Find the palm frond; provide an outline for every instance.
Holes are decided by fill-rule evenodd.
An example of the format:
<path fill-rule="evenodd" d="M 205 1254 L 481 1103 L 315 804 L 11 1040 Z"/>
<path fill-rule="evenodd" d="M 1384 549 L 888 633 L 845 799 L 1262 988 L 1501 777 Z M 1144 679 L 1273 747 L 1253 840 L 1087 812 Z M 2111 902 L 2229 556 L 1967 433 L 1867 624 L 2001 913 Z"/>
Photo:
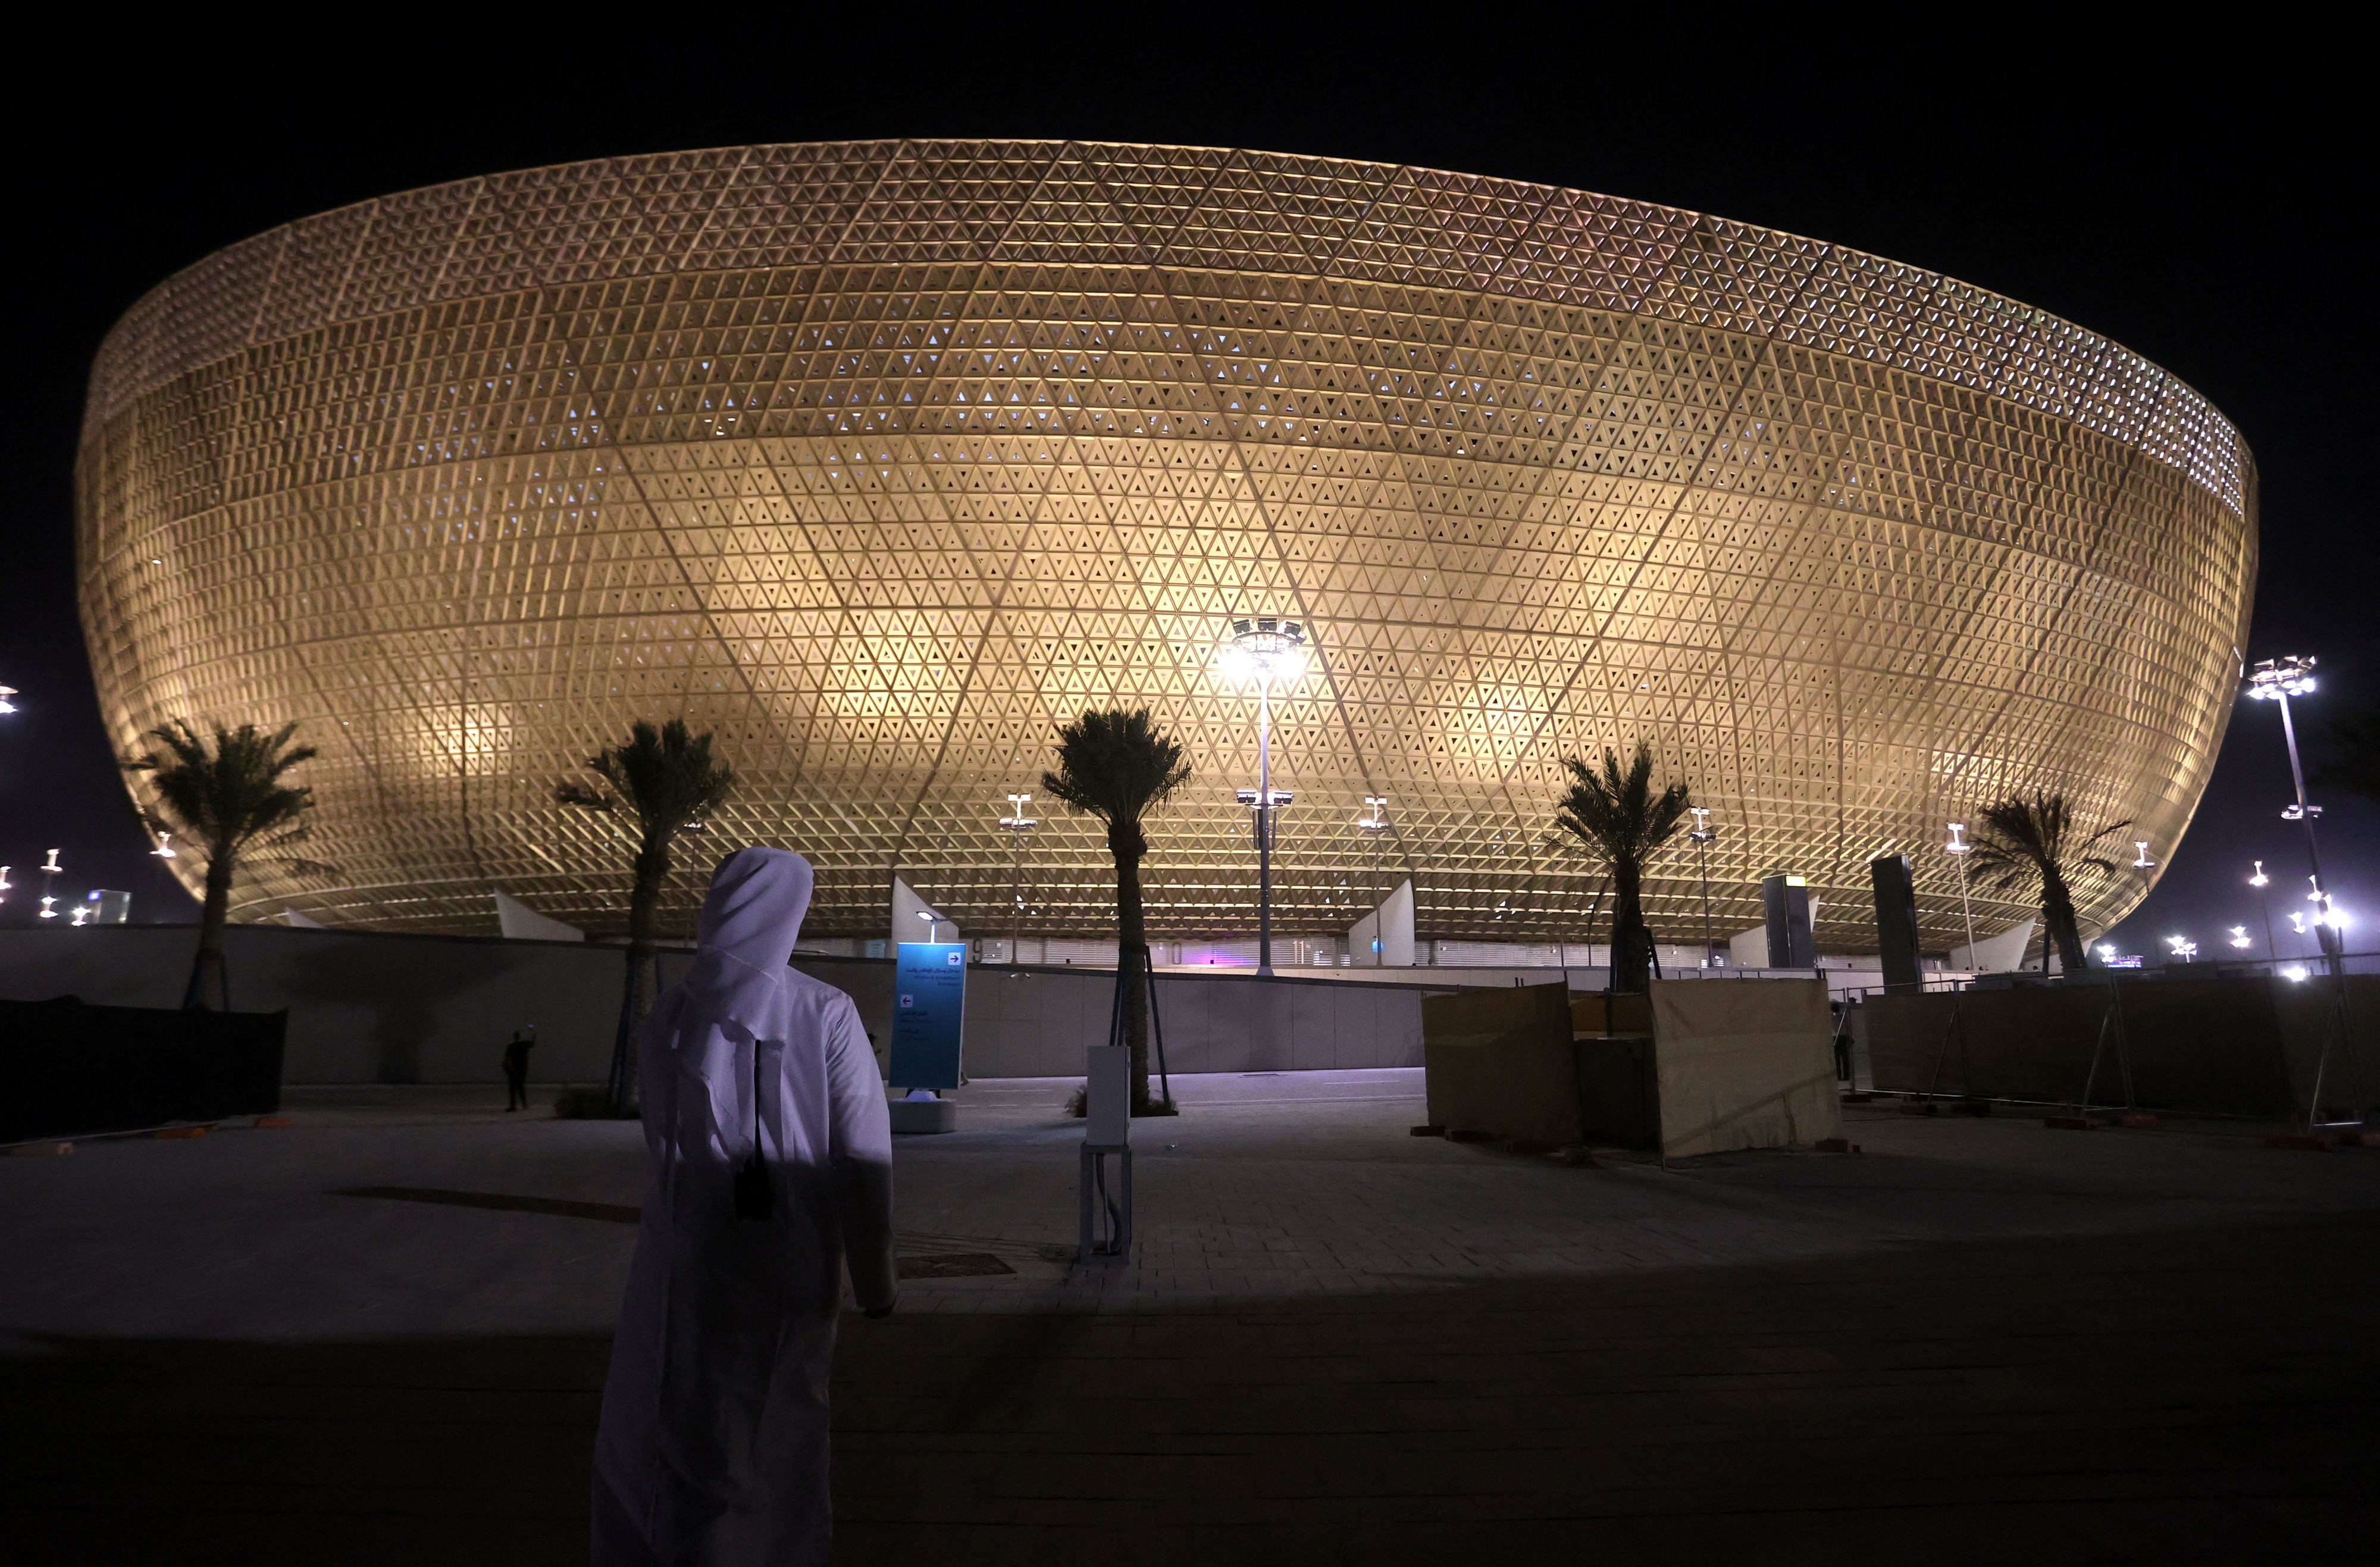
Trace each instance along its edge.
<path fill-rule="evenodd" d="M 268 734 L 249 723 L 232 729 L 217 723 L 206 736 L 187 720 L 176 718 L 146 734 L 152 748 L 121 761 L 125 771 L 144 774 L 156 796 L 156 812 L 209 856 L 235 855 L 258 839 L 279 833 L 304 833 L 304 816 L 313 804 L 310 788 L 281 783 L 285 772 L 318 755 L 315 747 L 290 745 L 298 726 L 294 722 Z"/>
<path fill-rule="evenodd" d="M 735 776 L 731 766 L 713 756 L 713 735 L 709 732 L 692 735 L 682 718 L 673 718 L 658 727 L 644 719 L 634 722 L 626 742 L 607 747 L 587 760 L 586 767 L 602 784 L 599 789 L 576 779 L 558 783 L 553 793 L 556 802 L 582 808 L 636 817 L 648 840 L 668 838 L 714 813 L 732 795 Z"/>
<path fill-rule="evenodd" d="M 1573 835 L 1609 864 L 1641 861 L 1675 837 L 1691 808 L 1689 786 L 1672 783 L 1655 796 L 1650 786 L 1653 759 L 1649 744 L 1641 740 L 1625 769 L 1615 751 L 1606 748 L 1600 770 L 1575 758 L 1563 759 L 1573 784 L 1558 806 L 1555 825 Z"/>
<path fill-rule="evenodd" d="M 1150 808 L 1161 804 L 1187 782 L 1193 771 L 1183 759 L 1183 746 L 1157 727 L 1148 709 L 1126 711 L 1086 711 L 1079 720 L 1058 729 L 1058 769 L 1042 773 L 1041 789 L 1072 809 L 1093 816 L 1110 826 L 1138 821 Z"/>

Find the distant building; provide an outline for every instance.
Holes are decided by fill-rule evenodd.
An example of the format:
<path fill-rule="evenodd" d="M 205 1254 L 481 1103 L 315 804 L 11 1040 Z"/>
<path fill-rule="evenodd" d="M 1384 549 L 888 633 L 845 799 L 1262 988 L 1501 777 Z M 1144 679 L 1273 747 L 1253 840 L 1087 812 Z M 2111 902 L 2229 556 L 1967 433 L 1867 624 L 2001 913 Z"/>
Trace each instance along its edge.
<path fill-rule="evenodd" d="M 1927 947 L 1965 939 L 1943 823 L 2016 786 L 2062 787 L 2083 815 L 2169 844 L 2193 811 L 2228 716 L 2257 558 L 2254 465 L 2235 430 L 2190 386 L 2097 334 L 1962 282 L 1836 246 L 1633 200 L 1415 168 L 1224 151 L 1089 144 L 908 141 L 736 148 L 528 170 L 398 194 L 298 222 L 216 253 L 156 287 L 111 333 L 93 370 L 79 468 L 82 609 L 107 725 L 121 747 L 168 716 L 302 723 L 320 811 L 303 860 L 252 856 L 235 911 L 387 929 L 496 929 L 492 891 L 599 936 L 623 928 L 625 851 L 614 825 L 552 804 L 552 785 L 640 714 L 715 729 L 743 784 L 686 861 L 753 840 L 798 846 L 820 868 L 814 934 L 883 936 L 892 872 L 969 934 L 1032 933 L 1111 938 L 1111 869 L 1098 828 L 1042 800 L 1023 844 L 997 827 L 1008 792 L 1037 789 L 1054 724 L 1095 704 L 1146 705 L 1188 743 L 1196 784 L 1155 825 L 1147 875 L 1153 935 L 1227 939 L 1253 929 L 1254 700 L 1214 669 L 1230 619 L 1272 613 L 1309 628 L 1315 667 L 1277 706 L 1279 929 L 1341 933 L 1409 876 L 1421 938 L 1541 942 L 1583 932 L 1599 876 L 1546 839 L 1562 756 L 1645 740 L 1714 813 L 1712 922 L 1723 936 L 1759 921 L 1762 875 L 1806 876 L 1824 951 L 1870 946 L 1868 859 L 1910 852 Z M 1700 940 L 1700 866 L 1682 846 L 1656 863 L 1647 908 L 1663 941 Z M 2119 878 L 2082 889 L 2082 929 L 2109 927 L 2145 889 Z M 689 929 L 703 867 L 689 862 L 669 891 L 671 918 Z M 1978 930 L 2032 912 L 1977 881 Z M 1385 831 L 1355 824 L 1385 795 Z"/>

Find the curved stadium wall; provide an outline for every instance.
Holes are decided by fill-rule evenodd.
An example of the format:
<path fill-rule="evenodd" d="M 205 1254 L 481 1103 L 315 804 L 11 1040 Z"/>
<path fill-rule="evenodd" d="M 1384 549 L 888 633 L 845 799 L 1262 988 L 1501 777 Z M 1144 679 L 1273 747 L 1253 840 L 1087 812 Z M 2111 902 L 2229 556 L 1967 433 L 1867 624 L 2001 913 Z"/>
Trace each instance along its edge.
<path fill-rule="evenodd" d="M 1801 872 L 1821 897 L 1821 945 L 1873 949 L 1865 861 L 1910 852 L 1929 946 L 1964 939 L 1941 824 L 2012 788 L 2049 786 L 2163 847 L 2187 824 L 2228 717 L 2257 554 L 2253 465 L 2232 427 L 2188 385 L 2102 336 L 1964 283 L 1824 243 L 1632 200 L 1422 169 L 1229 151 L 1085 144 L 906 141 L 736 148 L 534 169 L 393 196 L 294 223 L 199 261 L 134 306 L 95 363 L 79 468 L 79 590 L 105 722 L 120 746 L 170 716 L 302 723 L 320 812 L 305 860 L 253 863 L 235 913 L 397 929 L 491 929 L 495 889 L 592 930 L 623 927 L 627 847 L 608 821 L 555 806 L 552 787 L 638 715 L 714 728 L 743 782 L 707 844 L 783 843 L 820 866 L 816 933 L 882 935 L 895 871 L 968 930 L 1004 934 L 1021 884 L 1031 933 L 1110 932 L 1111 876 L 1099 832 L 1043 800 L 1019 867 L 996 820 L 1049 761 L 1052 726 L 1093 704 L 1147 705 L 1187 744 L 1196 780 L 1152 832 L 1151 932 L 1184 938 L 1253 929 L 1253 699 L 1219 678 L 1215 651 L 1232 616 L 1275 613 L 1312 628 L 1314 667 L 1276 709 L 1279 929 L 1338 932 L 1409 875 L 1424 937 L 1577 941 L 1601 878 L 1547 837 L 1563 758 L 1644 739 L 1716 814 L 1709 878 L 1720 932 L 1757 923 L 1760 875 Z M 1701 935 L 1698 867 L 1682 845 L 1655 864 L 1648 914 L 1664 941 Z M 2104 929 L 2146 891 L 2130 879 L 2086 889 L 2083 927 Z M 689 928 L 705 874 L 682 864 L 668 906 Z M 2029 911 L 1978 886 L 1979 931 Z M 1377 842 L 1354 827 L 1367 795 L 1391 802 Z"/>

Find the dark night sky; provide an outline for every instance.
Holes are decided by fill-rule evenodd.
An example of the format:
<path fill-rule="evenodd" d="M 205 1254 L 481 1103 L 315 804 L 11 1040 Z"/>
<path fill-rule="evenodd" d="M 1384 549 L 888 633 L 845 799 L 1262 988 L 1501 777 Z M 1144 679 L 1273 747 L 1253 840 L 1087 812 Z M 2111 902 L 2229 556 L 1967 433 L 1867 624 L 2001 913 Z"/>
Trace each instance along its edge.
<path fill-rule="evenodd" d="M 165 890 L 110 761 L 73 613 L 70 472 L 87 366 L 111 322 L 151 285 L 216 248 L 303 214 L 412 186 L 568 159 L 755 141 L 943 135 L 1094 139 L 1223 145 L 1410 163 L 1596 189 L 1804 233 L 1951 273 L 2103 331 L 2198 386 L 2242 429 L 2261 466 L 2264 556 L 2249 656 L 2319 655 L 2328 688 L 2300 710 L 2317 735 L 2341 696 L 2380 685 L 2380 639 L 2371 610 L 2374 279 L 2366 225 L 2374 150 L 2350 53 L 2317 34 L 2208 32 L 2198 54 L 2154 55 L 1996 12 L 1964 38 L 1884 49 L 1824 35 L 1815 18 L 1791 41 L 1719 20 L 1660 34 L 1597 26 L 1552 33 L 1509 8 L 1435 13 L 1442 37 L 1381 13 L 1266 11 L 1261 30 L 1232 32 L 1215 11 L 1151 10 L 1146 30 L 1098 9 L 1077 30 L 1031 8 L 1002 8 L 965 24 L 716 23 L 657 12 L 633 31 L 549 20 L 518 35 L 418 18 L 320 55 L 281 54 L 220 30 L 135 46 L 115 39 L 69 116 L 18 97 L 14 174 L 20 281 L 11 298 L 6 565 L 0 565 L 0 681 L 23 692 L 0 734 L 0 856 L 21 888 L 49 844 L 66 849 L 62 893 L 128 886 L 139 917 L 188 918 L 191 905 Z M 2179 929 L 2212 952 L 2225 925 L 2258 921 L 2242 879 L 2253 856 L 2302 891 L 2303 843 L 2277 815 L 2289 786 L 2274 711 L 2242 703 L 2195 822 L 2149 903 L 2112 938 L 2135 953 Z M 2380 806 L 2328 795 L 2325 850 L 2344 905 L 2380 916 Z M 35 902 L 21 891 L 0 908 L 0 925 L 27 922 Z"/>

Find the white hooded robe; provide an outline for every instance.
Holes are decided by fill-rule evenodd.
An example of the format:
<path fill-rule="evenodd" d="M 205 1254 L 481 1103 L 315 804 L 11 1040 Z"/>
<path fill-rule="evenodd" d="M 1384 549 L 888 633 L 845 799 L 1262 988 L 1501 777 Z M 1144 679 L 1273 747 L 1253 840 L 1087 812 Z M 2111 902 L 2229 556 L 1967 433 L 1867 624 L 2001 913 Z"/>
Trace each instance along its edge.
<path fill-rule="evenodd" d="M 602 1401 L 594 1471 L 593 1560 L 601 1567 L 629 1563 L 824 1563 L 831 1537 L 828 1387 L 844 1261 L 862 1308 L 886 1310 L 894 1303 L 889 1114 L 870 1046 L 850 997 L 786 966 L 814 884 L 808 862 L 782 849 L 747 848 L 719 865 L 701 917 L 698 955 L 690 973 L 661 999 L 640 1035 L 641 1114 L 653 1171 Z M 733 1186 L 757 1136 L 769 1174 L 773 1209 L 767 1219 L 738 1219 Z"/>

